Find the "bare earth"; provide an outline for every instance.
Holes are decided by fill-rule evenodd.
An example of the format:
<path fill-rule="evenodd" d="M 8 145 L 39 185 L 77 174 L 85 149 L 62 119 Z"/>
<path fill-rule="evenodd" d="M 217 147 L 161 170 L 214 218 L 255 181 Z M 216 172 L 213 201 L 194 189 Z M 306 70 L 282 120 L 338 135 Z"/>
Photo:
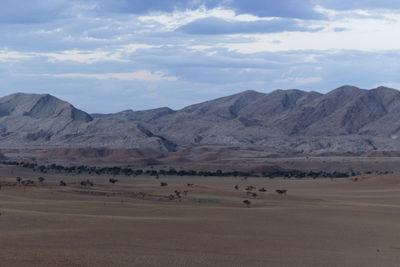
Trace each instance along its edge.
<path fill-rule="evenodd" d="M 400 266 L 400 175 L 360 176 L 356 181 L 349 179 L 286 180 L 282 179 L 251 178 L 244 180 L 240 178 L 162 177 L 158 180 L 152 177 L 118 178 L 119 182 L 114 185 L 108 183 L 109 176 L 73 176 L 47 175 L 43 184 L 37 182 L 38 174 L 10 167 L 0 167 L 0 182 L 2 186 L 0 193 L 0 266 L 230 266 Z M 17 185 L 14 178 L 19 175 L 24 179 L 35 179 L 35 186 Z M 166 196 L 174 194 L 174 190 L 190 192 L 181 199 L 169 200 Z M 250 185 L 256 186 L 256 200 L 246 195 L 244 188 Z M 92 187 L 83 187 L 78 182 L 89 178 L 96 184 Z M 275 189 L 288 189 L 287 195 L 277 195 Z M 57 184 L 62 179 L 68 183 L 65 188 Z M 242 201 L 246 199 L 252 201 L 249 208 Z M 167 187 L 160 187 L 161 181 L 169 183 Z M 268 192 L 257 192 L 264 186 Z M 233 188 L 239 184 L 239 191 Z M 187 183 L 195 184 L 188 188 Z"/>

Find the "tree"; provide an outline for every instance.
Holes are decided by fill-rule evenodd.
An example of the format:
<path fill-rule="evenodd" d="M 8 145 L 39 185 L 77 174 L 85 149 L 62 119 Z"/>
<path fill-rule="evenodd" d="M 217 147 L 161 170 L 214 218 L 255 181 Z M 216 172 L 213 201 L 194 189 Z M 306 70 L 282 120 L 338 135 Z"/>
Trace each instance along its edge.
<path fill-rule="evenodd" d="M 277 189 L 276 191 L 279 195 L 286 194 L 287 190 L 285 189 Z"/>
<path fill-rule="evenodd" d="M 115 184 L 117 181 L 118 183 L 118 180 L 114 178 L 110 178 L 109 181 L 110 183 Z"/>

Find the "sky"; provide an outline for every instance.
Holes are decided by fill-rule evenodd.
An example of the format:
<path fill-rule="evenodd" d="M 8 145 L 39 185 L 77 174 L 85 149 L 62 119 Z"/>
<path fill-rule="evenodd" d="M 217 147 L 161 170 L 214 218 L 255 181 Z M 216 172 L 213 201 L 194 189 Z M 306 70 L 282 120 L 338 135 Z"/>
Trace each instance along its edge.
<path fill-rule="evenodd" d="M 324 93 L 343 85 L 353 85 L 363 88 L 374 88 L 382 85 L 400 89 L 400 1 L 386 0 L 218 0 L 1 0 L 0 5 L 0 97 L 16 92 L 35 93 L 48 93 L 67 101 L 79 108 L 91 113 L 110 113 L 128 109 L 141 110 L 167 106 L 177 110 L 188 105 L 248 90 L 254 90 L 267 93 L 277 89 L 299 89 Z"/>

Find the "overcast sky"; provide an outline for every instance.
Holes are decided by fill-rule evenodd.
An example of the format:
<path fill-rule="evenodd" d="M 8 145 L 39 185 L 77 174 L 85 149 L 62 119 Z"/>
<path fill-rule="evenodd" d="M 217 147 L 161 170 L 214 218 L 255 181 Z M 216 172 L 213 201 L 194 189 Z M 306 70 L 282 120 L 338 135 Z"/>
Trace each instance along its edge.
<path fill-rule="evenodd" d="M 39 93 L 49 93 L 63 99 L 88 112 L 115 112 L 127 109 L 139 110 L 165 106 L 178 109 L 190 104 L 247 90 L 268 91 L 293 88 L 326 92 L 347 83 L 363 88 L 372 88 L 382 85 L 400 89 L 400 0 L 229 0 L 26 0 L 1 0 L 0 7 L 0 96 L 16 92 Z"/>

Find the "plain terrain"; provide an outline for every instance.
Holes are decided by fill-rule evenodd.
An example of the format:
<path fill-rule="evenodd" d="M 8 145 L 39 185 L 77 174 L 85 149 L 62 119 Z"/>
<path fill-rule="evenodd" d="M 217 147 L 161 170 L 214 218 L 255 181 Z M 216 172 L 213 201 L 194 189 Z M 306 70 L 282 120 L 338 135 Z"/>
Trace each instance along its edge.
<path fill-rule="evenodd" d="M 114 186 L 108 182 L 109 176 L 71 175 L 44 175 L 45 180 L 42 184 L 37 181 L 38 174 L 17 167 L 1 166 L 0 170 L 2 187 L 0 193 L 0 266 L 400 266 L 400 178 L 396 175 L 374 175 L 345 179 L 305 179 L 301 180 L 253 178 L 159 177 L 114 177 L 119 180 Z M 15 176 L 36 181 L 33 186 L 24 186 L 16 182 Z M 167 199 L 176 190 L 189 192 L 180 199 Z M 256 198 L 247 195 L 245 189 L 249 184 L 255 187 Z M 81 186 L 79 182 L 88 179 L 93 181 L 95 186 Z M 277 195 L 275 189 L 288 189 L 287 195 Z M 57 185 L 62 178 L 68 184 L 64 187 Z M 247 199 L 252 202 L 248 208 L 242 201 Z M 263 187 L 269 191 L 263 193 L 257 190 Z M 166 182 L 169 186 L 161 187 L 160 182 Z M 239 186 L 239 190 L 234 189 L 235 184 Z"/>

